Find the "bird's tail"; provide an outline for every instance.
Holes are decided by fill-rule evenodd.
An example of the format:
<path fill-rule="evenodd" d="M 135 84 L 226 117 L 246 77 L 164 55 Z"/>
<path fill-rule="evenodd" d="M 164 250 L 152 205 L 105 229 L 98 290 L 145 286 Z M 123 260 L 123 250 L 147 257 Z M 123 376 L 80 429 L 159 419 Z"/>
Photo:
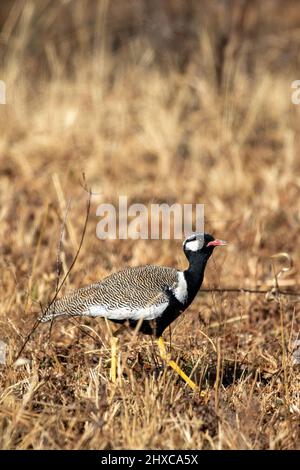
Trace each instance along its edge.
<path fill-rule="evenodd" d="M 67 315 L 66 309 L 62 305 L 60 300 L 55 300 L 42 311 L 40 316 L 38 317 L 38 321 L 42 323 L 50 321 L 57 317 Z"/>
<path fill-rule="evenodd" d="M 67 317 L 82 316 L 89 315 L 89 312 L 85 309 L 83 305 L 79 306 L 78 308 L 74 309 L 73 297 L 66 297 L 61 299 L 57 299 L 50 304 L 41 314 L 38 318 L 38 321 L 42 323 L 48 322 L 58 317 Z"/>
<path fill-rule="evenodd" d="M 57 317 L 66 315 L 64 313 L 60 313 L 48 312 L 46 310 L 46 312 L 38 317 L 38 321 L 42 323 L 50 321 Z"/>

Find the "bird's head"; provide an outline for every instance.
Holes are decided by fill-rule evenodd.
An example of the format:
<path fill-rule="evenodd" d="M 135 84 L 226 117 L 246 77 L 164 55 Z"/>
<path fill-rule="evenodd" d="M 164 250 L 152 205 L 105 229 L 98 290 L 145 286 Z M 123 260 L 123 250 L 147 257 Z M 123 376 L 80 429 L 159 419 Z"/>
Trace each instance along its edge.
<path fill-rule="evenodd" d="M 186 238 L 183 244 L 183 248 L 185 253 L 188 258 L 193 254 L 200 253 L 209 257 L 213 251 L 216 246 L 222 246 L 228 244 L 224 240 L 216 239 L 211 235 L 206 233 L 195 233 Z"/>

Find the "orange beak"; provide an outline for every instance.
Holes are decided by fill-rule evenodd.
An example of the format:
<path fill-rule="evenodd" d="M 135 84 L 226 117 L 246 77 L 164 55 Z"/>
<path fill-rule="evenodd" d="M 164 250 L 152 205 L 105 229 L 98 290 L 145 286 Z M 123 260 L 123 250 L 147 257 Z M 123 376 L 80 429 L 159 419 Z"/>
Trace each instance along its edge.
<path fill-rule="evenodd" d="M 212 241 L 207 244 L 207 246 L 223 246 L 227 245 L 227 242 L 223 240 L 217 239 L 216 239 Z"/>

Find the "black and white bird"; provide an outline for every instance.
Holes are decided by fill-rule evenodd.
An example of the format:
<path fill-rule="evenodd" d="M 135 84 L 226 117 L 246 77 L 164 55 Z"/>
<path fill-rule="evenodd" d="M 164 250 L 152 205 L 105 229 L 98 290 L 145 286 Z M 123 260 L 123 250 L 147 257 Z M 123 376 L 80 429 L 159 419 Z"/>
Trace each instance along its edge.
<path fill-rule="evenodd" d="M 183 244 L 183 249 L 189 263 L 188 269 L 182 271 L 175 268 L 149 265 L 138 267 L 128 267 L 118 272 L 112 274 L 100 281 L 72 292 L 64 297 L 55 301 L 40 319 L 41 322 L 46 322 L 58 317 L 86 316 L 97 317 L 104 317 L 116 323 L 125 323 L 134 328 L 138 327 L 140 332 L 153 335 L 158 338 L 161 354 L 166 359 L 164 344 L 161 337 L 165 329 L 190 305 L 200 288 L 203 281 L 204 273 L 207 262 L 216 246 L 226 245 L 225 241 L 217 239 L 207 233 L 196 233 L 188 237 Z M 184 373 L 180 373 L 176 364 L 177 371 L 187 382 L 191 382 Z"/>

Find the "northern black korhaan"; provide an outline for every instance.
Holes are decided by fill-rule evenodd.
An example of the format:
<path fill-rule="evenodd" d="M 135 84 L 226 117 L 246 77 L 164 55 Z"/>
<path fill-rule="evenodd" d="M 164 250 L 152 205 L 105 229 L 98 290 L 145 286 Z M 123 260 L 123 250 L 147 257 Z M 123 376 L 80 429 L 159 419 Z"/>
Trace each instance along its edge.
<path fill-rule="evenodd" d="M 145 334 L 152 334 L 157 338 L 162 357 L 195 389 L 195 384 L 184 374 L 174 362 L 169 360 L 166 354 L 164 344 L 161 336 L 166 328 L 191 304 L 202 284 L 206 265 L 215 247 L 227 244 L 223 240 L 215 239 L 210 234 L 196 233 L 188 237 L 183 244 L 183 249 L 189 263 L 188 269 L 182 271 L 169 267 L 155 266 L 129 267 L 113 274 L 96 283 L 79 289 L 54 302 L 45 314 L 40 317 L 40 322 L 46 322 L 61 316 L 80 316 L 103 317 L 117 323 L 125 323 L 134 328 L 138 327 L 139 331 Z M 117 373 L 113 371 L 112 375 L 113 379 Z"/>

